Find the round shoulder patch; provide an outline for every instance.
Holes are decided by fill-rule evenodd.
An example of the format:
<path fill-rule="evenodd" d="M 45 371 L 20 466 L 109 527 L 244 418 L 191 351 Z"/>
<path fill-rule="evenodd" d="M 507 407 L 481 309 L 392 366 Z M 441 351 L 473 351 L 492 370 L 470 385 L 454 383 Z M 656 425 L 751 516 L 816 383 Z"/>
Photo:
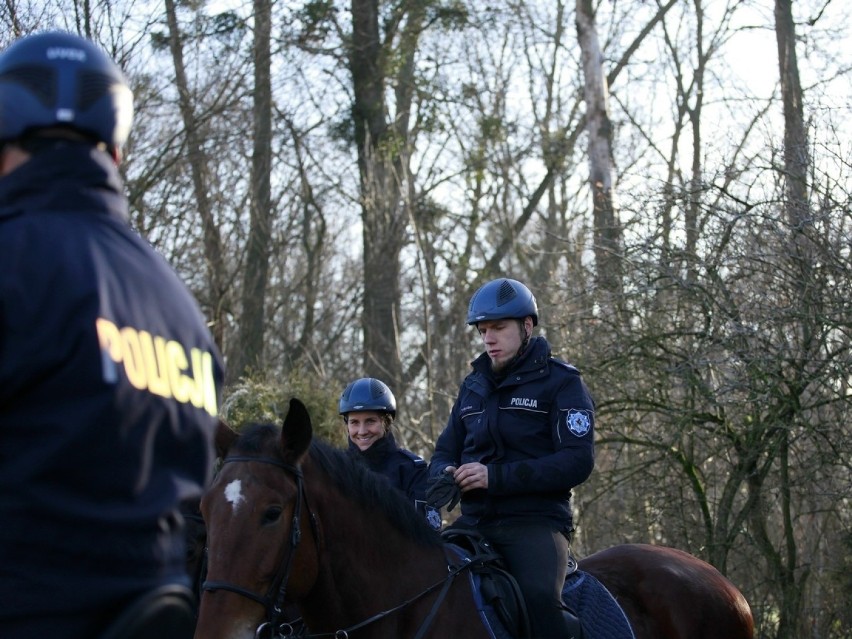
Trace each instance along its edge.
<path fill-rule="evenodd" d="M 591 421 L 587 411 L 583 410 L 572 409 L 568 411 L 566 418 L 566 425 L 569 431 L 577 437 L 581 437 L 587 434 L 591 427 Z"/>
<path fill-rule="evenodd" d="M 442 520 L 440 512 L 436 508 L 426 505 L 426 518 L 427 522 L 433 530 L 440 530 L 442 526 Z"/>

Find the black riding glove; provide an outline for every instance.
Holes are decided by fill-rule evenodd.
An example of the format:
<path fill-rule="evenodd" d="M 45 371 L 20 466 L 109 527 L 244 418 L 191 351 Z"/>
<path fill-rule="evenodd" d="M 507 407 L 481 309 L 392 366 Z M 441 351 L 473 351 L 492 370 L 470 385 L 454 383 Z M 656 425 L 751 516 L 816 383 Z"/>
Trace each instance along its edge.
<path fill-rule="evenodd" d="M 426 494 L 426 500 L 429 505 L 437 509 L 447 505 L 447 511 L 451 511 L 459 502 L 461 497 L 461 492 L 459 487 L 455 481 L 452 473 L 441 473 L 439 476 L 429 479 Z"/>

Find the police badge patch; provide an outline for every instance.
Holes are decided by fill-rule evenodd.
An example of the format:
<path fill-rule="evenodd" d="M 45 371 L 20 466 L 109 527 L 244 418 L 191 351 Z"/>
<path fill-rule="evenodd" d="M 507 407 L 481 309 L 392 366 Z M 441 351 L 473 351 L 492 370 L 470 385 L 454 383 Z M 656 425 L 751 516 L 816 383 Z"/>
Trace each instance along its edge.
<path fill-rule="evenodd" d="M 414 500 L 415 510 L 424 516 L 429 526 L 434 530 L 440 530 L 442 526 L 442 517 L 439 509 L 429 505 L 426 501 L 420 500 Z M 451 505 L 455 506 L 455 502 Z"/>
<path fill-rule="evenodd" d="M 442 521 L 440 512 L 433 507 L 426 505 L 426 518 L 427 522 L 433 530 L 440 530 L 442 525 Z"/>
<path fill-rule="evenodd" d="M 587 412 L 582 410 L 570 409 L 566 417 L 566 424 L 569 431 L 577 437 L 581 437 L 587 434 L 591 427 L 591 422 Z"/>

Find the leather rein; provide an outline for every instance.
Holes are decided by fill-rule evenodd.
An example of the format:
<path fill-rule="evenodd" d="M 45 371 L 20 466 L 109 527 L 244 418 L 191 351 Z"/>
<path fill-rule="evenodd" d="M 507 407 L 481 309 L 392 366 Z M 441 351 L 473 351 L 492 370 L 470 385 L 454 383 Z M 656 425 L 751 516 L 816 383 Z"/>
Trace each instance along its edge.
<path fill-rule="evenodd" d="M 262 595 L 226 581 L 203 581 L 202 591 L 224 590 L 235 593 L 261 604 L 266 612 L 267 620 L 258 626 L 255 633 L 256 639 L 261 639 L 266 632 L 270 632 L 270 639 L 294 637 L 305 639 L 315 639 L 326 637 L 337 639 L 348 639 L 351 633 L 356 631 L 405 608 L 439 588 L 440 592 L 430 611 L 422 623 L 414 639 L 422 639 L 430 627 L 456 576 L 469 569 L 473 565 L 467 560 L 456 566 L 448 559 L 448 573 L 445 578 L 428 587 L 420 593 L 396 606 L 378 613 L 352 626 L 329 633 L 301 635 L 293 635 L 292 625 L 282 618 L 287 585 L 296 551 L 301 538 L 300 523 L 302 504 L 305 503 L 310 517 L 311 529 L 315 542 L 319 549 L 319 539 L 315 514 L 307 503 L 303 475 L 300 467 L 287 464 L 276 459 L 267 457 L 233 456 L 225 459 L 222 463 L 243 462 L 265 463 L 281 468 L 293 476 L 297 485 L 297 495 L 289 537 L 290 551 L 282 561 L 266 595 Z"/>

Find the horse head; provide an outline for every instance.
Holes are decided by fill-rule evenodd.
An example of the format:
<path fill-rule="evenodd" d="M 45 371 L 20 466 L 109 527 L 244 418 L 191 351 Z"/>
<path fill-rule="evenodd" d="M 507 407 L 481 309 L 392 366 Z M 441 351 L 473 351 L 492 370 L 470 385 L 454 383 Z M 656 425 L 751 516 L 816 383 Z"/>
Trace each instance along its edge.
<path fill-rule="evenodd" d="M 224 464 L 201 502 L 201 511 L 207 526 L 208 574 L 203 586 L 196 637 L 238 639 L 255 637 L 258 628 L 268 623 L 273 628 L 287 621 L 283 613 L 285 596 L 299 596 L 308 591 L 317 573 L 317 545 L 316 530 L 310 523 L 302 476 L 302 464 L 312 440 L 312 426 L 307 410 L 299 400 L 292 399 L 280 431 L 274 424 L 255 424 L 247 427 L 240 436 L 221 421 L 214 441 Z"/>

